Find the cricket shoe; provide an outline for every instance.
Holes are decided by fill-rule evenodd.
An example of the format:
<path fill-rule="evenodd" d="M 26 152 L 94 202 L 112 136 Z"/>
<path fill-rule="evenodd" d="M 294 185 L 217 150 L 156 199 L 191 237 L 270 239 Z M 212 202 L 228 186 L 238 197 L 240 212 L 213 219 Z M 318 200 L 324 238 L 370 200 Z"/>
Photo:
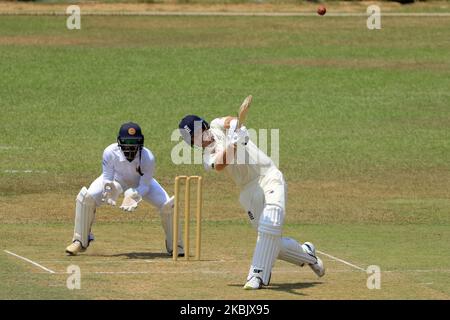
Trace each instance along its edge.
<path fill-rule="evenodd" d="M 261 289 L 263 285 L 267 285 L 270 283 L 271 273 L 270 275 L 267 284 L 264 284 L 262 279 L 263 271 L 263 270 L 255 268 L 251 267 L 251 271 L 247 277 L 247 281 L 243 288 L 246 290 L 254 290 Z"/>
<path fill-rule="evenodd" d="M 84 248 L 81 243 L 80 241 L 76 240 L 66 248 L 65 252 L 69 254 L 74 256 L 78 254 L 79 253 L 85 252 L 87 248 Z M 95 240 L 94 235 L 92 234 L 90 234 L 88 240 L 89 245 L 91 242 Z"/>
<path fill-rule="evenodd" d="M 182 246 L 178 245 L 178 257 L 183 257 L 185 256 L 184 249 Z M 171 256 L 172 258 L 173 254 L 173 251 L 168 249 L 167 244 L 167 240 L 166 242 L 166 249 L 170 257 Z"/>
<path fill-rule="evenodd" d="M 81 252 L 84 252 L 86 249 L 83 247 L 82 246 L 81 242 L 77 240 L 76 240 L 66 248 L 65 252 L 69 254 L 70 255 L 74 256 Z"/>
<path fill-rule="evenodd" d="M 309 264 L 310 267 L 318 277 L 323 277 L 325 274 L 325 269 L 322 260 L 316 256 L 315 247 L 311 242 L 305 242 L 305 243 L 301 245 L 305 252 L 316 259 L 316 262 L 313 264 Z"/>
<path fill-rule="evenodd" d="M 243 290 L 254 290 L 261 289 L 262 287 L 262 279 L 256 276 L 252 276 L 246 283 L 243 288 L 245 289 Z"/>

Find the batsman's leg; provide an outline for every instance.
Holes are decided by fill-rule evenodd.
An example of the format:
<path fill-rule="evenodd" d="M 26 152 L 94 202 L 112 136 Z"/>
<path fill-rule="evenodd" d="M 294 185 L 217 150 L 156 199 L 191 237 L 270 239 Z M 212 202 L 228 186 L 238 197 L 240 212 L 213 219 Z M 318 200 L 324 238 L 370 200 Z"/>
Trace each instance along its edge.
<path fill-rule="evenodd" d="M 310 266 L 315 273 L 320 277 L 324 275 L 325 271 L 322 261 L 316 255 L 314 245 L 311 243 L 306 242 L 302 245 L 293 239 L 287 238 L 282 238 L 280 250 L 278 257 L 280 259 L 302 266 L 306 263 Z M 277 171 L 267 176 L 263 182 L 263 187 L 265 191 L 267 203 L 278 204 L 281 208 L 285 208 L 286 206 L 287 185 L 281 172 Z"/>
<path fill-rule="evenodd" d="M 281 246 L 278 258 L 285 261 L 301 266 L 303 266 L 305 263 L 309 265 L 314 272 L 321 278 L 325 273 L 325 269 L 322 262 L 320 258 L 316 257 L 315 248 L 313 244 L 309 242 L 305 242 L 303 245 L 293 239 L 289 238 L 281 238 Z"/>
<path fill-rule="evenodd" d="M 258 228 L 258 236 L 252 262 L 244 289 L 259 289 L 263 285 L 268 285 L 270 281 L 271 272 L 275 261 L 279 253 L 283 219 L 283 211 L 281 207 L 274 205 L 266 205 L 260 217 Z"/>

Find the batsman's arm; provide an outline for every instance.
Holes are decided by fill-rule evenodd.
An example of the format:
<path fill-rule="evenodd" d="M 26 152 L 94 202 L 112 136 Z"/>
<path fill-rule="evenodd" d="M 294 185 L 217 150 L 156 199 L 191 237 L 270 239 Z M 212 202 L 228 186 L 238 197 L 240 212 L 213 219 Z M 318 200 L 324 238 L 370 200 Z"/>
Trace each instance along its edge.
<path fill-rule="evenodd" d="M 208 153 L 204 154 L 203 161 L 204 166 L 205 170 L 209 171 L 212 170 L 220 171 L 224 169 L 226 167 L 227 163 L 227 157 L 229 157 L 233 155 L 233 151 L 234 147 L 233 146 L 229 146 L 229 148 L 224 148 L 226 149 L 220 148 L 216 149 L 214 153 Z M 227 152 L 227 149 L 231 149 L 229 150 Z"/>
<path fill-rule="evenodd" d="M 225 117 L 224 123 L 224 127 L 227 131 L 229 129 L 236 130 L 238 124 L 238 120 L 237 117 L 227 116 L 229 117 Z"/>
<path fill-rule="evenodd" d="M 236 163 L 236 152 L 238 148 L 245 148 L 249 140 L 249 135 L 247 130 L 245 126 L 241 126 L 238 130 L 229 130 L 228 134 L 224 143 L 226 147 L 222 150 L 217 151 L 215 156 L 213 168 L 218 171 L 223 170 L 227 165 Z"/>
<path fill-rule="evenodd" d="M 223 143 L 222 147 L 218 147 L 214 153 L 207 156 L 204 165 L 206 170 L 210 170 L 213 169 L 217 171 L 221 171 L 228 165 L 234 163 L 235 156 L 237 147 L 237 141 L 231 142 L 233 136 L 237 134 L 236 131 L 238 124 L 238 120 L 236 117 L 229 116 L 215 119 L 211 122 L 211 128 L 221 130 L 224 134 L 227 137 Z"/>
<path fill-rule="evenodd" d="M 237 117 L 228 116 L 215 119 L 211 122 L 211 127 L 216 128 L 222 130 L 226 135 L 226 131 L 230 129 L 235 130 L 238 124 L 238 120 Z"/>
<path fill-rule="evenodd" d="M 214 164 L 214 169 L 217 171 L 222 171 L 229 164 L 233 162 L 235 156 L 235 152 L 237 147 L 236 144 L 229 144 L 224 150 L 219 152 L 216 157 L 216 160 Z"/>

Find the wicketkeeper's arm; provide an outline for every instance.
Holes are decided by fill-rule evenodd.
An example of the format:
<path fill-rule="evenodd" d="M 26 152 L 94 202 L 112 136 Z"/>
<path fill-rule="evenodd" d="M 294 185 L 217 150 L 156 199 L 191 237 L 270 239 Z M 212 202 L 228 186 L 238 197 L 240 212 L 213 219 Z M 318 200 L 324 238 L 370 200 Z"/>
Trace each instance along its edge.
<path fill-rule="evenodd" d="M 140 178 L 139 184 L 137 188 L 131 188 L 125 191 L 123 201 L 120 209 L 131 212 L 135 210 L 141 201 L 143 196 L 150 190 L 150 185 L 153 178 L 154 171 L 155 167 L 155 162 L 154 158 L 147 153 L 142 150 L 142 156 L 140 168 L 140 173 L 142 174 Z"/>
<path fill-rule="evenodd" d="M 113 160 L 113 156 L 109 151 L 105 150 L 103 154 L 102 167 L 103 184 L 106 185 L 104 184 L 110 183 L 114 181 L 114 171 Z"/>
<path fill-rule="evenodd" d="M 110 205 L 115 206 L 117 198 L 122 191 L 120 184 L 114 181 L 114 167 L 113 162 L 114 164 L 113 156 L 109 150 L 105 150 L 103 154 L 102 169 L 103 184 L 102 201 Z"/>
<path fill-rule="evenodd" d="M 151 182 L 153 178 L 155 167 L 155 163 L 152 159 L 152 161 L 146 161 L 142 163 L 141 167 L 141 171 L 143 175 L 141 176 L 139 184 L 136 190 L 142 197 L 144 195 L 149 191 Z"/>

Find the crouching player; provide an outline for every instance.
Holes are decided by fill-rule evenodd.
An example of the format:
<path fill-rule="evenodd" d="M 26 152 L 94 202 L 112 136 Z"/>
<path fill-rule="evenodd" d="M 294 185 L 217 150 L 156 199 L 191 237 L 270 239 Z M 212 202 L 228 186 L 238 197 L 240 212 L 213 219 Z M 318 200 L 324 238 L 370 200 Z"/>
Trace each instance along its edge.
<path fill-rule="evenodd" d="M 120 194 L 124 192 L 124 198 L 120 209 L 130 212 L 135 210 L 142 199 L 146 200 L 156 207 L 159 211 L 166 237 L 166 249 L 170 256 L 173 250 L 172 235 L 173 223 L 173 197 L 169 197 L 167 193 L 153 177 L 155 166 L 155 159 L 150 150 L 144 147 L 144 137 L 138 124 L 130 122 L 123 124 L 120 128 L 116 143 L 110 145 L 104 150 L 102 166 L 103 170 L 102 175 L 95 180 L 88 189 L 83 186 L 76 199 L 75 222 L 74 235 L 71 244 L 66 248 L 66 252 L 71 255 L 75 255 L 86 250 L 94 238 L 91 230 L 94 220 L 96 209 L 105 203 L 114 206 Z M 183 245 L 181 239 L 178 244 L 178 251 L 180 256 L 184 255 Z"/>
<path fill-rule="evenodd" d="M 272 269 L 276 258 L 281 259 L 300 266 L 307 264 L 320 277 L 324 276 L 325 271 L 322 261 L 316 254 L 314 245 L 309 242 L 302 243 L 290 238 L 282 237 L 282 229 L 285 215 L 286 184 L 282 174 L 271 159 L 256 146 L 249 138 L 248 133 L 245 127 L 238 128 L 237 119 L 232 117 L 217 118 L 211 122 L 211 126 L 203 119 L 194 115 L 188 115 L 179 122 L 179 128 L 185 142 L 191 145 L 203 148 L 203 159 L 205 170 L 226 171 L 241 189 L 240 202 L 248 214 L 251 223 L 257 231 L 257 239 L 251 264 L 244 289 L 259 289 L 264 285 L 269 285 Z M 242 157 L 237 157 L 240 153 Z"/>

